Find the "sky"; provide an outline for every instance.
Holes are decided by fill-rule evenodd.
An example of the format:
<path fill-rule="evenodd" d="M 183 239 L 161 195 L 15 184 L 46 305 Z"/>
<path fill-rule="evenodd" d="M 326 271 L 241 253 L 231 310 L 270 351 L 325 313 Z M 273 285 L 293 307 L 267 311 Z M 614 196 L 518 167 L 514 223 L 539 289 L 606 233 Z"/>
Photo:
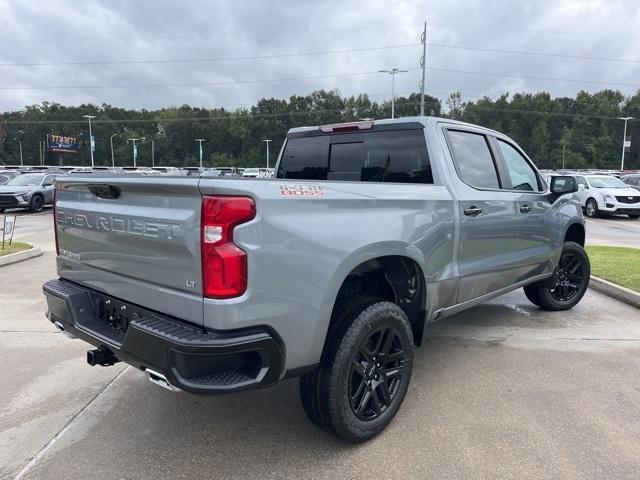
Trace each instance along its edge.
<path fill-rule="evenodd" d="M 419 89 L 422 24 L 427 21 L 426 93 L 445 99 L 453 91 L 460 91 L 465 101 L 487 95 L 494 98 L 504 93 L 549 91 L 552 96 L 574 96 L 579 90 L 594 91 L 612 87 L 630 96 L 640 89 L 640 13 L 640 5 L 634 0 L 535 0 L 360 1 L 156 0 L 0 0 L 0 110 L 19 110 L 25 106 L 46 101 L 70 105 L 107 103 L 118 107 L 154 109 L 185 104 L 204 107 L 222 106 L 233 109 L 254 104 L 262 97 L 286 98 L 320 89 L 338 89 L 343 96 L 365 93 L 378 102 L 391 97 L 391 77 L 378 70 L 396 68 L 409 70 L 396 76 L 396 95 L 406 95 Z"/>

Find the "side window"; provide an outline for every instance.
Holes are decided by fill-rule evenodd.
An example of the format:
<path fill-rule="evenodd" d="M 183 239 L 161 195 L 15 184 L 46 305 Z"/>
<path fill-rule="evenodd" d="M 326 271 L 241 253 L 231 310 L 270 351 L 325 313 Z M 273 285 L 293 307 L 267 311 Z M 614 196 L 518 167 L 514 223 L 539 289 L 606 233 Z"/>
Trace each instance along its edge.
<path fill-rule="evenodd" d="M 497 142 L 504 158 L 509 176 L 512 184 L 512 188 L 516 190 L 535 191 L 540 191 L 538 178 L 534 170 L 525 158 L 511 145 L 499 139 Z"/>
<path fill-rule="evenodd" d="M 55 180 L 55 176 L 51 175 L 44 177 L 44 179 L 42 185 L 45 186 L 49 186 L 53 184 Z"/>
<path fill-rule="evenodd" d="M 461 179 L 468 184 L 474 187 L 481 188 L 489 188 L 496 189 L 500 187 L 496 167 L 485 136 L 481 134 L 453 130 L 449 130 L 447 133 L 451 148 L 454 162 Z"/>
<path fill-rule="evenodd" d="M 588 186 L 584 177 L 578 176 L 577 175 L 576 179 L 578 187 L 582 186 L 583 188 L 588 189 Z"/>

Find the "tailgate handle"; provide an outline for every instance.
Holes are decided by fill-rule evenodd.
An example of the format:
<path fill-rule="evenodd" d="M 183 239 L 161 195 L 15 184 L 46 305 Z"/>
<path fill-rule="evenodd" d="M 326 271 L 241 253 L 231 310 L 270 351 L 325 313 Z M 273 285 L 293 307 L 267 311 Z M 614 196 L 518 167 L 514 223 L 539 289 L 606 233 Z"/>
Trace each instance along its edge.
<path fill-rule="evenodd" d="M 90 192 L 97 197 L 103 199 L 115 199 L 119 198 L 121 192 L 119 188 L 111 185 L 88 185 L 87 187 Z"/>

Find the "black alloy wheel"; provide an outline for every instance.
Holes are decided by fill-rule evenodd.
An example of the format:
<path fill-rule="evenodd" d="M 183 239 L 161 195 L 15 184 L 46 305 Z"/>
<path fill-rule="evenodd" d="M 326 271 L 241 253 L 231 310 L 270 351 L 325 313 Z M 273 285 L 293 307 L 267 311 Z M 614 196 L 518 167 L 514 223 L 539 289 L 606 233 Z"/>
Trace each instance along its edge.
<path fill-rule="evenodd" d="M 559 301 L 565 302 L 570 300 L 579 293 L 585 280 L 585 273 L 584 271 L 585 265 L 582 258 L 572 252 L 564 252 L 561 256 L 555 274 L 555 286 L 550 291 L 551 296 L 555 299 Z"/>
<path fill-rule="evenodd" d="M 402 380 L 405 352 L 396 327 L 386 325 L 379 328 L 370 333 L 360 345 L 353 360 L 349 378 L 349 394 L 351 409 L 355 416 L 361 420 L 366 421 L 374 420 L 387 410 L 392 403 L 397 393 Z"/>

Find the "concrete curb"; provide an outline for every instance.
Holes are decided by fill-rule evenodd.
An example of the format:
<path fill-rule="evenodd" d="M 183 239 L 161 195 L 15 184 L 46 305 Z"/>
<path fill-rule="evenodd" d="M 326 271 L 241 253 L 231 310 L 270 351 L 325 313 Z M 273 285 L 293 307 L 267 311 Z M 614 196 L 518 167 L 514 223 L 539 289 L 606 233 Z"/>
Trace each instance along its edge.
<path fill-rule="evenodd" d="M 28 250 L 18 252 L 4 256 L 0 256 L 0 267 L 11 264 L 26 260 L 30 258 L 41 256 L 42 252 L 40 248 L 35 247 Z"/>
<path fill-rule="evenodd" d="M 599 292 L 616 299 L 622 302 L 640 309 L 640 293 L 634 291 L 625 287 L 616 284 L 595 276 L 591 276 L 589 287 Z"/>

